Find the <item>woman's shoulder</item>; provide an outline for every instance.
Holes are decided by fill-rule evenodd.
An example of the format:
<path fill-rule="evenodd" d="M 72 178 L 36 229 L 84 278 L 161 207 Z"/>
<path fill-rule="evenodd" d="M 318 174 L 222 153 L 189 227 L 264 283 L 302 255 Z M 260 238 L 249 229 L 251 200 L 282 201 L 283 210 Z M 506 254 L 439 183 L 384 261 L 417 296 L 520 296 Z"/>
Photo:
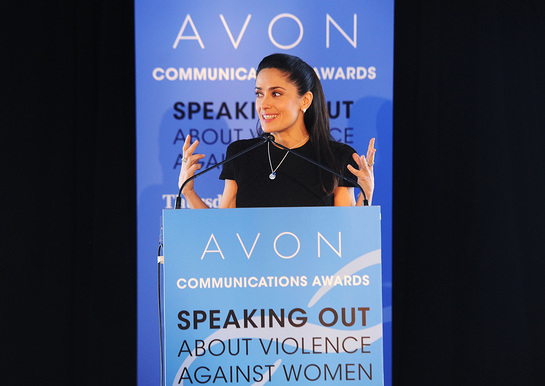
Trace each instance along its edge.
<path fill-rule="evenodd" d="M 255 138 L 247 139 L 243 139 L 237 140 L 233 142 L 228 145 L 228 150 L 236 152 L 241 151 L 263 140 L 260 136 Z"/>
<path fill-rule="evenodd" d="M 333 152 L 339 154 L 349 154 L 351 155 L 356 152 L 354 148 L 347 144 L 340 142 L 332 140 L 331 142 L 330 140 L 330 146 Z"/>

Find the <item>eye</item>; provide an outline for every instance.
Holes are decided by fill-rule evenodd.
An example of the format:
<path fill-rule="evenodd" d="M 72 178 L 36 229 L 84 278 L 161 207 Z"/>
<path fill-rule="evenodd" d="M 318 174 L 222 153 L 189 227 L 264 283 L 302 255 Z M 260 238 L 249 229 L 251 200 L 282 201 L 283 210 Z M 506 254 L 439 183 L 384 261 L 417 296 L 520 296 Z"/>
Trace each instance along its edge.
<path fill-rule="evenodd" d="M 278 96 L 280 96 L 283 95 L 279 92 L 275 91 L 271 94 L 276 97 Z"/>
<path fill-rule="evenodd" d="M 262 95 L 261 91 L 256 90 L 255 94 L 257 98 L 258 97 L 261 97 Z"/>

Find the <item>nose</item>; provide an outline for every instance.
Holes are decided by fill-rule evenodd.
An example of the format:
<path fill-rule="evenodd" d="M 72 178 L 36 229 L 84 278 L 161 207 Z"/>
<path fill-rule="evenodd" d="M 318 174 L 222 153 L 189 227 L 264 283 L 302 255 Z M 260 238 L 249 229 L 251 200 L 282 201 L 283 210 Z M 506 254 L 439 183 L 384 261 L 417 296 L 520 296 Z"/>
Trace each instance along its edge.
<path fill-rule="evenodd" d="M 271 107 L 272 103 L 272 99 L 270 96 L 266 95 L 264 95 L 259 102 L 262 109 L 267 109 Z"/>

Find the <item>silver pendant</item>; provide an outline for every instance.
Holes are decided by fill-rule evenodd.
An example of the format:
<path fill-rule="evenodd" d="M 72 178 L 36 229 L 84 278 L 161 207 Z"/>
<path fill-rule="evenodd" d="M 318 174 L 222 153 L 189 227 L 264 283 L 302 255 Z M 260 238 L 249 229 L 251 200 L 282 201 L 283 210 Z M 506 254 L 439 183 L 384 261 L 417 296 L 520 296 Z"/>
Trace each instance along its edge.
<path fill-rule="evenodd" d="M 273 180 L 276 178 L 276 173 L 274 172 L 270 174 L 269 177 L 272 181 Z"/>

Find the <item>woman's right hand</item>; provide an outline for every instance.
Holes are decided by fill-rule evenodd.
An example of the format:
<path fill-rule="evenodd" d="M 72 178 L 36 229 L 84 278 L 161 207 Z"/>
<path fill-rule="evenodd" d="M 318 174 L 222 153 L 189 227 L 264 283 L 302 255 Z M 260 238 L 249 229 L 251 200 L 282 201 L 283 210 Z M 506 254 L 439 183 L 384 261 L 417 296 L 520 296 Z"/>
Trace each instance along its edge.
<path fill-rule="evenodd" d="M 198 139 L 191 145 L 191 136 L 187 134 L 183 147 L 183 156 L 178 185 L 179 189 L 185 181 L 190 178 L 201 168 L 201 164 L 198 162 L 206 156 L 203 154 L 194 154 L 194 152 L 199 143 Z M 182 192 L 184 196 L 194 191 L 194 182 L 190 181 L 184 188 Z"/>

